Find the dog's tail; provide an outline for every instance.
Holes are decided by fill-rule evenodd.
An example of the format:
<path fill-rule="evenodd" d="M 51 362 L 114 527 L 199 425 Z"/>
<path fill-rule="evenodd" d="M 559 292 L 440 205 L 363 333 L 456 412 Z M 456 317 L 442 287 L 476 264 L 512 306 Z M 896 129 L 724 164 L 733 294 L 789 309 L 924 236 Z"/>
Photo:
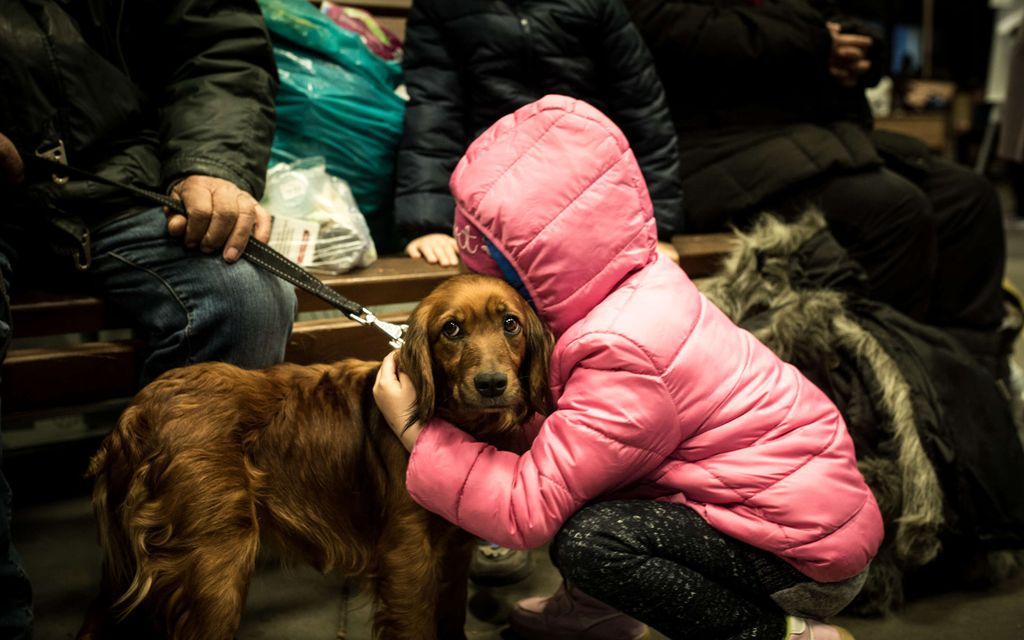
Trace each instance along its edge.
<path fill-rule="evenodd" d="M 122 620 L 144 601 L 152 584 L 152 576 L 146 576 L 140 563 L 148 540 L 152 538 L 153 532 L 146 527 L 141 512 L 148 499 L 148 491 L 144 481 L 149 474 L 149 461 L 145 460 L 141 445 L 149 430 L 148 423 L 141 408 L 133 405 L 126 409 L 115 428 L 108 436 L 90 462 L 88 475 L 95 477 L 93 493 L 93 508 L 97 524 L 99 542 L 103 552 L 103 566 L 102 589 L 112 604 L 111 608 L 118 620 Z"/>

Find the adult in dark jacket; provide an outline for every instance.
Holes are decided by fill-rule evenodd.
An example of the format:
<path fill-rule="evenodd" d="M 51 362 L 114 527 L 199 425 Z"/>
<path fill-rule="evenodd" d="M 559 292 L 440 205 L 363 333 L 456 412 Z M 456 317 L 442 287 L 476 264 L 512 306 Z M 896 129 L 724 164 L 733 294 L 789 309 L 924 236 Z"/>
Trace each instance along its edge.
<path fill-rule="evenodd" d="M 269 234 L 270 217 L 259 206 L 273 131 L 273 100 L 277 80 L 269 39 L 255 1 L 181 0 L 141 4 L 110 1 L 0 0 L 0 269 L 4 294 L 0 303 L 0 355 L 4 354 L 11 337 L 8 291 L 12 275 L 40 277 L 61 288 L 84 286 L 133 319 L 150 347 L 139 382 L 146 382 L 169 368 L 203 360 L 223 360 L 252 368 L 280 361 L 295 311 L 292 287 L 238 259 L 250 235 L 265 240 Z M 10 544 L 9 486 L 0 475 L 0 638 L 28 638 L 31 624 L 30 587 Z M 36 149 L 61 147 L 72 166 L 127 184 L 173 195 L 183 201 L 191 216 L 172 216 L 123 190 L 76 178 L 60 185 L 30 161 Z"/>
<path fill-rule="evenodd" d="M 658 228 L 659 250 L 678 260 L 669 239 L 681 229 L 682 199 L 675 137 L 662 88 L 647 49 L 619 0 L 501 0 L 483 3 L 472 0 L 416 0 L 408 19 L 403 66 L 410 98 L 405 119 L 405 131 L 398 155 L 395 212 L 397 229 L 408 241 L 407 254 L 442 264 L 457 263 L 456 241 L 451 236 L 454 204 L 447 185 L 453 169 L 470 142 L 500 117 L 547 94 L 562 94 L 583 99 L 607 114 L 627 135 L 649 187 Z"/>
<path fill-rule="evenodd" d="M 993 186 L 964 168 L 937 158 L 910 139 L 870 133 L 871 119 L 862 91 L 883 72 L 878 39 L 838 13 L 833 3 L 819 0 L 625 0 L 628 8 L 651 50 L 664 86 L 679 138 L 681 173 L 687 198 L 687 230 L 708 231 L 743 223 L 764 209 L 796 214 L 812 204 L 822 208 L 834 236 L 868 272 L 870 295 L 914 317 L 939 326 L 993 334 L 1003 319 L 1001 284 L 1006 257 L 1000 207 Z"/>

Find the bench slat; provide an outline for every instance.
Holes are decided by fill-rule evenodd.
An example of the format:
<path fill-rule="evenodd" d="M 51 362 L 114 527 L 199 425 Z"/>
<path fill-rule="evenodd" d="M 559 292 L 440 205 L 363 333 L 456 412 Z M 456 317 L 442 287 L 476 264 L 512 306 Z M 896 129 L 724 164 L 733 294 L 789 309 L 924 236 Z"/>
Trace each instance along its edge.
<path fill-rule="evenodd" d="M 368 360 L 380 360 L 391 350 L 385 335 L 375 328 L 362 325 L 346 319 L 337 319 L 306 321 L 297 323 L 287 346 L 285 359 L 289 362 L 300 364 L 331 362 L 350 357 Z M 382 320 L 399 324 L 405 322 L 407 314 L 388 314 L 381 317 Z"/>
<path fill-rule="evenodd" d="M 320 277 L 328 286 L 347 298 L 365 306 L 371 306 L 418 301 L 439 284 L 460 271 L 454 267 L 439 267 L 422 261 L 400 256 L 389 256 L 380 258 L 368 267 L 340 275 Z M 313 311 L 333 308 L 314 296 L 299 290 L 299 311 Z"/>
<path fill-rule="evenodd" d="M 5 416 L 25 412 L 49 409 L 57 405 L 77 405 L 129 396 L 134 392 L 140 373 L 136 360 L 140 345 L 136 340 L 84 343 L 54 349 L 46 348 L 13 349 L 2 365 L 3 395 L 2 411 Z"/>
<path fill-rule="evenodd" d="M 3 393 L 2 409 L 5 416 L 50 410 L 60 406 L 74 406 L 131 397 L 136 391 L 139 369 L 137 359 L 142 343 L 132 340 L 82 343 L 58 348 L 29 348 L 12 350 L 2 367 Z M 297 322 L 286 349 L 286 361 L 304 364 L 335 361 L 348 357 L 367 359 L 380 359 L 390 351 L 386 337 L 376 329 L 343 318 Z M 405 322 L 406 314 L 390 314 L 382 318 L 388 322 Z"/>
<path fill-rule="evenodd" d="M 380 258 L 367 268 L 336 276 L 326 275 L 320 277 L 327 285 L 344 296 L 365 306 L 370 306 L 418 301 L 440 283 L 458 272 L 458 268 L 443 268 L 405 257 L 390 256 Z M 117 329 L 127 327 L 128 323 L 104 305 L 100 299 L 79 293 L 60 293 L 25 291 L 16 293 L 12 301 L 12 321 L 17 337 L 21 338 L 72 333 L 90 333 L 105 329 Z M 298 307 L 300 312 L 325 310 L 333 308 L 323 301 L 303 291 L 298 291 Z"/>
<path fill-rule="evenodd" d="M 674 236 L 672 242 L 680 256 L 680 265 L 692 279 L 701 278 L 714 274 L 719 268 L 725 258 L 735 245 L 736 239 L 733 233 L 716 233 L 712 234 L 686 235 L 682 234 Z"/>
<path fill-rule="evenodd" d="M 130 397 L 137 390 L 139 341 L 121 341 L 80 343 L 69 346 L 12 349 L 1 369 L 4 416 L 36 413 Z M 343 295 L 366 306 L 418 302 L 437 285 L 458 272 L 458 268 L 442 268 L 402 256 L 383 257 L 369 267 L 338 276 L 326 276 L 322 280 Z M 95 297 L 33 292 L 20 292 L 11 303 L 15 335 L 19 338 L 88 332 L 125 327 L 125 323 Z M 342 318 L 296 322 L 286 352 L 286 361 L 302 364 L 333 361 L 346 357 L 378 360 L 390 350 L 385 337 L 376 330 Z M 672 241 L 681 255 L 681 264 L 693 278 L 713 274 L 735 240 L 731 234 L 677 235 Z M 299 291 L 299 310 L 313 311 L 331 308 L 325 302 Z M 403 322 L 404 312 L 385 316 L 388 322 Z"/>
<path fill-rule="evenodd" d="M 412 5 L 412 0 L 342 0 L 341 4 L 365 9 L 378 12 L 392 11 L 399 15 L 403 15 L 407 14 Z M 313 4 L 320 4 L 318 1 Z"/>
<path fill-rule="evenodd" d="M 12 321 L 17 337 L 32 337 L 70 333 L 94 333 L 100 330 L 110 328 L 120 328 L 127 325 L 112 312 L 100 299 L 86 295 L 73 293 L 65 294 L 48 292 L 28 291 L 14 294 L 11 305 Z"/>
<path fill-rule="evenodd" d="M 402 256 L 385 256 L 366 268 L 340 275 L 321 277 L 325 283 L 345 297 L 366 306 L 414 302 L 420 300 L 436 286 L 459 271 L 455 267 L 444 268 Z M 12 319 L 17 337 L 32 337 L 65 333 L 90 333 L 105 329 L 124 328 L 127 323 L 103 305 L 99 299 L 85 295 L 25 292 L 16 295 L 12 301 Z M 678 235 L 672 240 L 681 256 L 680 265 L 693 277 L 703 277 L 714 272 L 734 241 L 730 233 L 694 235 Z M 299 310 L 304 312 L 331 309 L 328 304 L 309 294 L 298 291 Z"/>

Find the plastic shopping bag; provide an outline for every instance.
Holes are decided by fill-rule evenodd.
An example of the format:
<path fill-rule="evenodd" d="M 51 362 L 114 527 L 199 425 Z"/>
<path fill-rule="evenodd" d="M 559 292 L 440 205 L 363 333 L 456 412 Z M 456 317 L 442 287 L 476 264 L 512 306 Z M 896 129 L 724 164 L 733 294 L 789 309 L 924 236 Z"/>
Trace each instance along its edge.
<path fill-rule="evenodd" d="M 395 156 L 402 133 L 405 102 L 396 92 L 401 82 L 401 67 L 397 62 L 384 60 L 371 52 L 358 34 L 341 28 L 306 0 L 259 0 L 265 19 L 273 37 L 275 56 L 280 79 L 277 101 L 277 129 L 271 153 L 271 163 L 292 162 L 315 156 L 324 156 L 328 173 L 346 180 L 375 235 L 388 232 L 389 224 L 383 217 L 390 209 L 393 185 Z"/>
<path fill-rule="evenodd" d="M 356 33 L 371 52 L 385 60 L 401 62 L 403 51 L 402 41 L 397 35 L 383 25 L 369 12 L 363 9 L 345 6 L 325 0 L 321 5 L 321 12 L 344 29 Z"/>
<path fill-rule="evenodd" d="M 324 158 L 311 158 L 292 163 L 280 163 L 268 170 L 267 185 L 262 204 L 273 217 L 270 246 L 310 270 L 336 274 L 343 273 L 357 267 L 369 266 L 377 257 L 376 248 L 367 225 L 346 182 L 327 173 Z"/>

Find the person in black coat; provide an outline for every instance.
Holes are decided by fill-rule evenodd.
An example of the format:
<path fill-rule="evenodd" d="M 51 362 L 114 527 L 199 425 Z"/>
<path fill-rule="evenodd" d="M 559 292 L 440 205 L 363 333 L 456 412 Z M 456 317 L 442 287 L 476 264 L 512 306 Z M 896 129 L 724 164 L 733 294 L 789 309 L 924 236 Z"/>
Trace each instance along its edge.
<path fill-rule="evenodd" d="M 743 224 L 763 210 L 795 215 L 810 206 L 821 208 L 834 236 L 868 272 L 870 295 L 916 318 L 964 335 L 981 333 L 989 338 L 976 343 L 981 357 L 993 357 L 997 367 L 1005 366 L 1004 348 L 994 336 L 1004 317 L 1001 283 L 1006 259 L 1000 205 L 993 185 L 965 168 L 938 158 L 914 139 L 871 131 L 872 121 L 863 93 L 885 70 L 880 34 L 840 13 L 834 3 L 817 0 L 626 0 L 627 8 L 655 58 L 679 137 L 681 175 L 687 198 L 686 226 L 689 231 L 705 232 Z"/>
<path fill-rule="evenodd" d="M 294 288 L 239 257 L 250 237 L 268 239 L 270 216 L 259 206 L 274 129 L 274 98 L 278 80 L 269 37 L 256 1 L 171 0 L 155 3 L 129 3 L 122 1 L 0 0 L 0 360 L 11 339 L 9 292 L 13 279 L 63 290 L 80 287 L 103 298 L 132 322 L 149 349 L 141 366 L 141 385 L 170 368 L 204 360 L 225 361 L 248 367 L 266 367 L 282 359 L 296 310 Z M 0 638 L 26 638 L 31 636 L 31 588 L 10 541 L 10 489 L 0 473 Z M 190 216 L 171 215 L 126 190 L 83 179 L 52 180 L 52 170 L 32 164 L 35 152 L 46 149 L 59 150 L 71 166 L 131 186 L 171 195 L 184 203 Z"/>
<path fill-rule="evenodd" d="M 470 0 L 416 0 L 409 15 L 403 64 L 410 99 L 405 118 L 405 129 L 397 160 L 395 219 L 399 233 L 408 240 L 407 254 L 447 266 L 457 263 L 456 240 L 450 235 L 455 207 L 447 185 L 452 171 L 471 140 L 502 116 L 549 93 L 582 98 L 608 115 L 626 134 L 649 186 L 658 228 L 660 250 L 677 260 L 670 236 L 682 230 L 682 198 L 676 141 L 664 93 L 647 49 L 619 0 L 499 0 L 487 3 Z"/>

